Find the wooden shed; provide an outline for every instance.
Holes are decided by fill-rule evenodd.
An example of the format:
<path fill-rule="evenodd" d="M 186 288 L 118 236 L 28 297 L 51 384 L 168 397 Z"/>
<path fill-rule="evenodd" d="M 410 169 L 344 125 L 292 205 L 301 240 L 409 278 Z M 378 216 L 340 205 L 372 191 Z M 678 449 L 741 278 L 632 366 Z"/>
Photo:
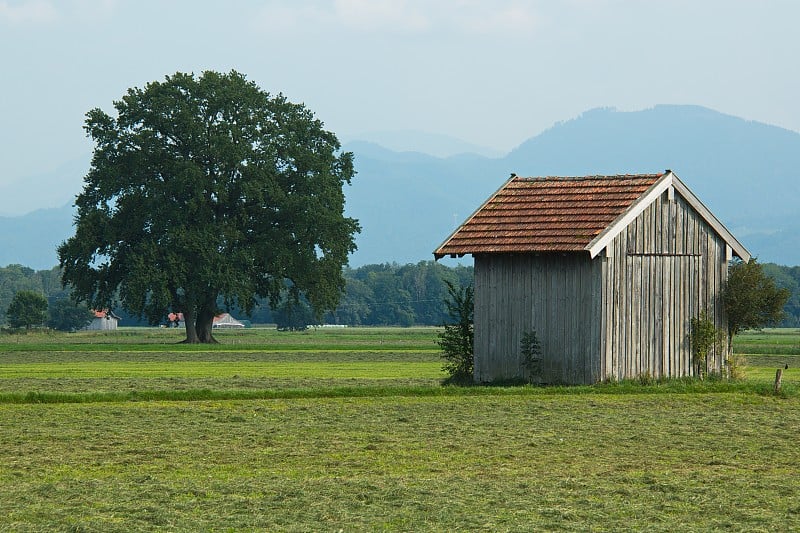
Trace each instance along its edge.
<path fill-rule="evenodd" d="M 110 310 L 93 310 L 92 312 L 94 316 L 91 322 L 82 329 L 89 330 L 100 330 L 104 331 L 109 330 L 117 330 L 120 317 L 116 315 Z"/>
<path fill-rule="evenodd" d="M 245 324 L 238 320 L 228 313 L 223 313 L 214 317 L 212 323 L 212 328 L 217 329 L 229 329 L 244 328 Z"/>
<path fill-rule="evenodd" d="M 748 261 L 751 254 L 670 170 L 660 174 L 532 178 L 512 177 L 434 251 L 435 257 L 473 255 L 475 264 L 475 381 L 482 382 L 526 378 L 536 382 L 575 384 L 649 376 L 656 378 L 693 375 L 689 321 L 704 311 L 719 329 L 727 326 L 720 295 L 732 255 Z M 521 339 L 528 332 L 536 332 L 542 346 L 541 358 L 531 376 L 521 354 Z M 709 371 L 723 372 L 725 347 L 708 357 Z"/>

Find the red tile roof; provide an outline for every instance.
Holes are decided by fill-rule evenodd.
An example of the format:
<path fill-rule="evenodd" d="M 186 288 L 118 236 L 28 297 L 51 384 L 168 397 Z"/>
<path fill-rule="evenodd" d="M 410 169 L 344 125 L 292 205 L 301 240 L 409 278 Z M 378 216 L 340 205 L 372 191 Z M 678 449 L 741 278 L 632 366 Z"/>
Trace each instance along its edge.
<path fill-rule="evenodd" d="M 665 174 L 641 174 L 633 175 L 529 178 L 513 177 L 441 245 L 434 253 L 436 258 L 451 255 L 490 253 L 581 251 Z"/>

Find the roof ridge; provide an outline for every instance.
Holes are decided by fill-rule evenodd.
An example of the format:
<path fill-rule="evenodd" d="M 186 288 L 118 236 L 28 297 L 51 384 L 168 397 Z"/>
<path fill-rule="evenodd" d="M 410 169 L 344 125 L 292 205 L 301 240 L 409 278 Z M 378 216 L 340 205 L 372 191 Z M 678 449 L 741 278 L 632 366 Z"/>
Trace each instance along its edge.
<path fill-rule="evenodd" d="M 515 176 L 513 180 L 528 181 L 574 181 L 605 180 L 642 179 L 648 179 L 659 178 L 666 173 L 642 173 L 640 174 L 624 174 L 602 175 L 570 176 Z"/>

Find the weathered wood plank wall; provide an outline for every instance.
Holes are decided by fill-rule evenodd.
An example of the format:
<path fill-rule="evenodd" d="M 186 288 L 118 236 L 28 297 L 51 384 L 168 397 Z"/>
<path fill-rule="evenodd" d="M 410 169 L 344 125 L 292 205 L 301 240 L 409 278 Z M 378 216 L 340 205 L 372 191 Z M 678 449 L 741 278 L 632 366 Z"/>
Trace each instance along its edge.
<path fill-rule="evenodd" d="M 727 277 L 726 244 L 684 199 L 667 191 L 647 208 L 613 240 L 604 256 L 590 260 L 588 254 L 488 254 L 475 256 L 475 376 L 477 381 L 486 382 L 518 378 L 525 375 L 520 347 L 523 334 L 534 329 L 541 341 L 543 356 L 541 383 L 592 383 L 600 380 L 636 378 L 647 374 L 655 378 L 693 375 L 690 340 L 690 320 L 705 311 L 719 329 L 727 325 L 721 299 L 722 287 Z M 710 355 L 708 365 L 711 371 L 722 372 L 726 347 L 722 346 L 719 353 Z"/>
<path fill-rule="evenodd" d="M 591 261 L 587 254 L 546 254 L 536 255 L 511 254 L 507 255 L 479 255 L 475 257 L 475 378 L 479 383 L 518 378 L 525 375 L 521 353 L 522 336 L 529 331 L 535 330 L 542 346 L 542 374 L 534 378 L 544 383 L 591 383 L 600 379 L 600 296 L 602 292 L 600 284 L 601 265 L 599 261 Z"/>
<path fill-rule="evenodd" d="M 721 290 L 727 275 L 726 246 L 724 240 L 713 232 L 694 209 L 677 194 L 672 200 L 666 191 L 610 243 L 608 257 L 603 258 L 602 377 L 620 379 L 633 378 L 648 374 L 654 378 L 692 375 L 690 332 L 690 320 L 705 311 L 718 328 L 726 325 L 721 299 Z M 712 371 L 722 372 L 724 346 L 719 354 L 713 354 L 708 363 Z"/>

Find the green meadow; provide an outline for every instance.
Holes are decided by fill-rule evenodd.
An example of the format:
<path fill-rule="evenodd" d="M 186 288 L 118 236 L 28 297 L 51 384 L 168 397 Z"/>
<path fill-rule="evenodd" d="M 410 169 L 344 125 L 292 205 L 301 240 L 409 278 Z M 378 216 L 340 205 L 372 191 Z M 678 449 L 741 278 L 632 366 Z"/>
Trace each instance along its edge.
<path fill-rule="evenodd" d="M 192 530 L 346 531 L 713 530 L 790 530 L 800 528 L 800 445 L 800 330 L 768 330 L 740 335 L 734 348 L 746 357 L 745 379 L 739 382 L 677 380 L 664 383 L 621 383 L 582 387 L 444 387 L 435 328 L 322 328 L 294 334 L 265 329 L 220 332 L 218 346 L 178 345 L 180 331 L 163 329 L 0 336 L 0 531 L 137 531 Z M 782 394 L 772 393 L 775 370 L 785 365 Z"/>

